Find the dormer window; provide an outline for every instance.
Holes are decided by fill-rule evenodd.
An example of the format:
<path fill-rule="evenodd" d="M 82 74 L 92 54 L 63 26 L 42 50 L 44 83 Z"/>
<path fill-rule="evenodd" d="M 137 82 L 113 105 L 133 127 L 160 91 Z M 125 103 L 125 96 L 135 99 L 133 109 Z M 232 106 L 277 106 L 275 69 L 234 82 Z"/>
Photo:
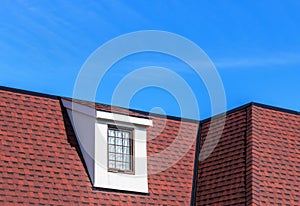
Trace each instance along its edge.
<path fill-rule="evenodd" d="M 119 172 L 124 173 L 133 174 L 133 138 L 132 129 L 128 128 L 120 127 L 118 127 L 114 125 L 109 125 L 108 128 L 108 141 L 107 139 L 108 145 L 108 171 L 111 172 Z"/>
<path fill-rule="evenodd" d="M 62 100 L 63 104 L 66 108 L 79 144 L 81 152 L 85 162 L 93 187 L 145 193 L 148 193 L 147 146 L 147 127 L 152 126 L 152 120 L 145 117 L 139 117 L 103 111 L 98 111 L 91 107 L 66 100 Z"/>

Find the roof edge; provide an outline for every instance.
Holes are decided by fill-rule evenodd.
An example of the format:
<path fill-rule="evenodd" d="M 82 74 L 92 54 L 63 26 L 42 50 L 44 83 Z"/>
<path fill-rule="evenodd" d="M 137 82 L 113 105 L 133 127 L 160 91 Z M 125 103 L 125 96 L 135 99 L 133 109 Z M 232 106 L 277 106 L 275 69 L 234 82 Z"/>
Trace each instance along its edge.
<path fill-rule="evenodd" d="M 235 112 L 246 108 L 249 107 L 255 106 L 267 109 L 271 109 L 270 110 L 283 112 L 291 114 L 299 115 L 300 113 L 299 111 L 288 109 L 280 107 L 264 104 L 256 102 L 250 102 L 232 109 L 225 112 L 220 113 L 211 117 L 201 120 L 200 119 L 200 124 L 210 121 L 213 118 L 218 118 L 222 116 L 230 114 Z"/>
<path fill-rule="evenodd" d="M 299 111 L 288 109 L 280 107 L 269 105 L 261 103 L 253 102 L 252 101 L 252 105 L 255 106 L 263 108 L 272 110 L 277 111 L 288 113 L 293 114 L 299 115 L 300 113 Z"/>
<path fill-rule="evenodd" d="M 95 104 L 99 104 L 109 106 L 118 107 L 116 108 L 126 109 L 130 111 L 139 113 L 144 115 L 162 118 L 164 118 L 177 121 L 182 121 L 194 123 L 198 123 L 201 121 L 195 119 L 185 118 L 169 115 L 165 115 L 156 113 L 152 113 L 140 110 L 127 108 L 118 106 L 110 105 L 102 103 L 95 102 Z M 55 99 L 73 99 L 69 97 L 60 96 L 51 94 L 49 94 L 38 92 L 27 90 L 20 89 L 11 87 L 4 86 L 0 86 L 0 90 L 8 91 L 17 93 L 30 95 L 35 96 L 48 98 Z M 83 100 L 79 100 L 81 101 L 85 101 L 89 102 L 91 101 Z"/>
<path fill-rule="evenodd" d="M 218 118 L 223 116 L 226 115 L 230 114 L 243 109 L 250 107 L 254 104 L 254 102 L 250 102 L 240 106 L 227 111 L 217 114 L 211 117 L 209 117 L 200 121 L 200 124 L 205 123 L 209 121 L 211 121 L 212 118 Z"/>
<path fill-rule="evenodd" d="M 44 97 L 54 99 L 59 99 L 59 96 L 55 95 L 42 93 L 33 91 L 25 90 L 11 87 L 1 86 L 0 85 L 0 90 L 8 91 L 16 93 L 24 94 L 29 95 L 41 97 Z"/>
<path fill-rule="evenodd" d="M 164 118 L 177 121 L 181 121 L 195 123 L 199 124 L 200 122 L 200 120 L 192 119 L 188 118 L 184 118 L 170 115 L 165 115 L 156 113 L 152 113 L 140 110 L 127 108 L 119 106 L 117 106 L 101 103 L 93 102 L 86 100 L 84 100 L 74 99 L 75 101 L 77 100 L 81 101 L 85 101 L 89 103 L 96 104 L 100 104 L 106 106 L 114 107 L 127 110 L 133 112 L 141 114 L 146 116 L 153 117 Z M 74 100 L 72 98 L 66 97 L 59 97 L 66 100 L 70 101 Z M 120 113 L 116 112 L 114 113 L 118 114 Z M 101 111 L 103 110 L 98 110 Z M 121 112 L 120 114 L 122 114 Z"/>
<path fill-rule="evenodd" d="M 118 106 L 110 105 L 102 103 L 97 103 L 96 101 L 96 104 L 106 105 L 107 106 L 111 106 L 123 109 L 127 109 L 127 110 L 145 115 L 150 116 L 161 118 L 164 118 L 177 121 L 182 121 L 194 123 L 204 123 L 211 120 L 213 118 L 217 118 L 234 112 L 245 108 L 251 106 L 255 106 L 272 110 L 277 111 L 298 115 L 300 114 L 300 111 L 293 110 L 275 106 L 265 104 L 256 102 L 250 102 L 240 106 L 232 109 L 207 118 L 202 120 L 199 120 L 187 118 L 177 117 L 179 116 L 165 115 L 156 113 L 152 113 L 140 110 L 127 108 Z M 8 91 L 23 94 L 54 99 L 73 99 L 69 97 L 66 97 L 50 94 L 26 90 L 10 87 L 4 86 L 0 86 L 0 90 Z M 90 101 L 84 100 L 79 100 L 82 101 L 90 102 Z"/>

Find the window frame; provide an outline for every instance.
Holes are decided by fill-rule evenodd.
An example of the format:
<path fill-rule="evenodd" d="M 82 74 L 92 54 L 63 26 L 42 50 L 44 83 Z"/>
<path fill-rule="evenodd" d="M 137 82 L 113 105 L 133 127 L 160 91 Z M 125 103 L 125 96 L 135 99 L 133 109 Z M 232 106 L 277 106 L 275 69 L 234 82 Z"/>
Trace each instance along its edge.
<path fill-rule="evenodd" d="M 108 124 L 107 131 L 107 168 L 108 172 L 118 173 L 129 174 L 134 175 L 134 170 L 135 172 L 134 165 L 135 167 L 134 158 L 134 128 L 130 128 L 122 126 Z M 131 169 L 129 170 L 122 170 L 115 168 L 110 168 L 109 165 L 109 152 L 110 154 L 109 145 L 109 130 L 119 131 L 124 132 L 129 132 L 129 139 L 130 144 L 129 149 L 130 149 L 129 153 L 130 159 L 130 163 Z M 116 152 L 115 154 L 117 154 Z"/>

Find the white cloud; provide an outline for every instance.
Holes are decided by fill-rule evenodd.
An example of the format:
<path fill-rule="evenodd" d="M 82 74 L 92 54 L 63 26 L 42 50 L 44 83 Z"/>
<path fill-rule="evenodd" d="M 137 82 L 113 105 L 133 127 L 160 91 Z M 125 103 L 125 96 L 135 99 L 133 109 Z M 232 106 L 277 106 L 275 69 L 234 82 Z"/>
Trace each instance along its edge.
<path fill-rule="evenodd" d="M 225 68 L 238 68 L 253 67 L 268 66 L 283 65 L 300 64 L 300 54 L 296 53 L 277 53 L 279 54 L 268 55 L 264 56 L 256 57 L 234 58 L 227 58 L 216 60 L 215 59 L 214 65 L 215 63 L 216 67 L 220 69 Z"/>

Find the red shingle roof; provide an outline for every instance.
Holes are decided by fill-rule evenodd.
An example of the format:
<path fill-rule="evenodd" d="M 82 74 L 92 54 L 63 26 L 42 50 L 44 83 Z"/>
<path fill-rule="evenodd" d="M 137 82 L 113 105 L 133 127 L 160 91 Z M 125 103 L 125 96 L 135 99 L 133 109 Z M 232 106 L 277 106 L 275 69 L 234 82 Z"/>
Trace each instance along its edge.
<path fill-rule="evenodd" d="M 276 205 L 280 204 L 289 205 L 300 205 L 300 123 L 299 112 L 294 112 L 253 103 L 241 107 L 227 113 L 224 131 L 218 124 L 213 127 L 214 134 L 222 133 L 221 138 L 213 153 L 194 170 L 196 140 L 199 122 L 155 115 L 150 116 L 146 113 L 107 105 L 96 104 L 96 109 L 140 117 L 147 117 L 153 119 L 153 127 L 147 127 L 147 141 L 149 194 L 93 188 L 86 169 L 79 147 L 66 111 L 62 106 L 60 97 L 46 95 L 0 87 L 0 157 L 1 161 L 0 180 L 0 204 L 11 205 L 17 204 L 56 205 L 102 205 L 125 205 L 141 204 L 156 205 L 160 204 L 169 205 L 189 205 L 191 201 L 199 205 Z M 200 145 L 202 150 L 209 150 L 212 144 L 203 149 L 203 144 L 206 138 L 210 123 L 209 119 L 201 122 Z M 91 106 L 89 102 L 77 101 L 79 103 Z M 178 137 L 179 128 L 183 130 L 182 135 Z M 194 171 L 196 175 L 193 179 Z"/>
<path fill-rule="evenodd" d="M 212 154 L 204 161 L 199 163 L 198 172 L 197 195 L 196 201 L 198 205 L 279 205 L 279 203 L 286 205 L 300 205 L 300 118 L 298 112 L 289 111 L 264 105 L 253 103 L 234 110 L 228 113 L 224 130 L 217 146 Z M 211 121 L 203 121 L 201 124 L 201 147 L 207 136 L 207 132 Z M 217 133 L 220 127 L 216 127 L 215 133 Z M 209 147 L 203 149 L 208 151 Z"/>
<path fill-rule="evenodd" d="M 251 178 L 252 182 L 252 202 L 261 205 L 277 205 L 281 204 L 286 205 L 300 205 L 300 118 L 299 114 L 282 111 L 278 111 L 257 106 L 254 106 L 252 110 L 252 140 L 253 144 L 252 149 L 252 174 Z"/>
<path fill-rule="evenodd" d="M 245 205 L 245 139 L 247 124 L 247 113 L 248 108 L 244 108 L 228 114 L 226 120 L 223 132 L 218 144 L 211 155 L 205 160 L 199 163 L 197 190 L 197 205 Z M 210 125 L 210 121 L 204 121 L 201 125 L 201 149 L 203 144 L 206 139 L 208 131 Z M 217 133 L 220 128 L 218 125 L 214 131 Z M 204 150 L 211 149 L 208 147 L 204 148 Z"/>
<path fill-rule="evenodd" d="M 196 122 L 182 121 L 155 116 L 151 116 L 154 126 L 148 128 L 148 166 L 148 170 L 154 171 L 163 169 L 165 171 L 148 175 L 149 187 L 149 194 L 141 194 L 93 188 L 82 160 L 78 145 L 65 110 L 60 103 L 60 98 L 45 95 L 27 94 L 23 92 L 15 91 L 0 90 L 0 135 L 1 139 L 0 150 L 1 165 L 0 178 L 0 204 L 4 204 L 70 205 L 78 204 L 99 205 L 142 204 L 155 205 L 159 204 L 172 205 L 190 205 L 193 178 L 195 149 L 195 143 L 198 124 Z M 160 158 L 153 156 L 154 153 L 161 152 L 171 144 L 176 137 L 180 125 L 186 134 L 177 139 L 177 144 Z M 187 146 L 187 153 L 176 163 L 168 168 L 164 167 L 177 157 Z M 101 108 L 106 106 L 97 105 Z M 192 145 L 187 144 L 192 141 Z"/>

